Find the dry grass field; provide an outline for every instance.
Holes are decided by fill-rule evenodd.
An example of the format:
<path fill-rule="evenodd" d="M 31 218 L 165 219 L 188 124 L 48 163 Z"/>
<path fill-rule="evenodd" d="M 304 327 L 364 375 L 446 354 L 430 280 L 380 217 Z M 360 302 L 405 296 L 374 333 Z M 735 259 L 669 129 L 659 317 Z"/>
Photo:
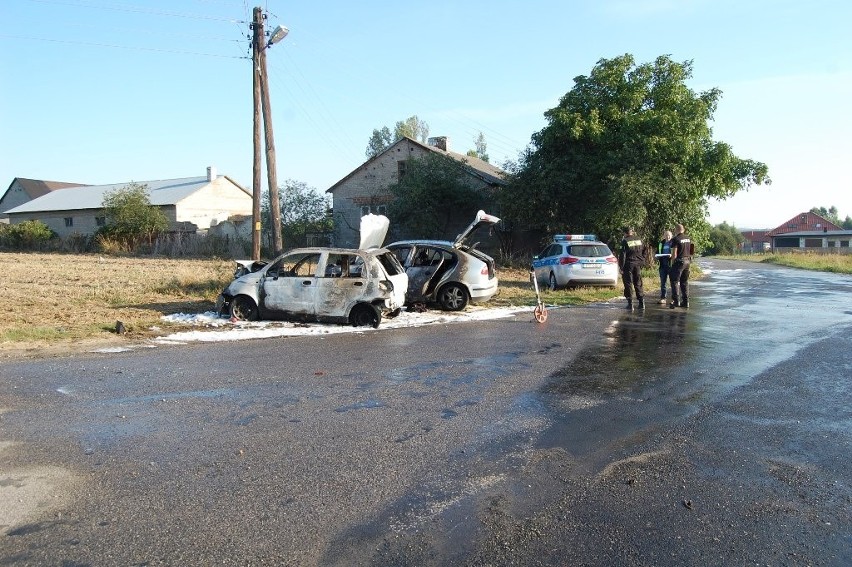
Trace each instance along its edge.
<path fill-rule="evenodd" d="M 124 343 L 174 331 L 175 326 L 162 322 L 161 316 L 176 313 L 199 313 L 212 310 L 219 292 L 232 278 L 233 264 L 231 260 L 172 259 L 168 258 L 26 253 L 0 253 L 3 276 L 0 282 L 6 315 L 0 321 L 0 357 L 25 356 L 43 356 L 80 349 L 82 345 Z M 535 305 L 536 299 L 527 270 L 501 269 L 499 293 L 488 306 Z M 572 305 L 610 299 L 621 295 L 620 289 L 581 288 L 576 290 L 542 291 L 542 300 L 549 305 Z M 120 336 L 116 333 L 116 321 L 122 321 L 127 332 Z M 649 271 L 645 282 L 648 289 L 657 286 Z"/>
<path fill-rule="evenodd" d="M 161 315 L 182 312 L 203 312 L 213 308 L 218 294 L 232 276 L 233 262 L 224 260 L 198 260 L 31 253 L 0 253 L 0 265 L 4 266 L 0 289 L 6 308 L 6 316 L 0 319 L 0 353 L 18 352 L 37 353 L 44 350 L 72 348 L 81 342 L 101 341 L 110 342 L 118 338 L 115 330 L 117 321 L 122 321 L 128 331 L 122 340 L 150 336 L 156 333 L 150 327 L 163 325 Z"/>

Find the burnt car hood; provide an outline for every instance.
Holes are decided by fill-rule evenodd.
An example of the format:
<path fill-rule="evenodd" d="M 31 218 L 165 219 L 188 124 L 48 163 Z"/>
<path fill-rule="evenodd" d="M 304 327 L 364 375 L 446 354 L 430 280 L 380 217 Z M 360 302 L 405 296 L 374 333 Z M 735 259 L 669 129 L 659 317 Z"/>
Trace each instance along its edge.
<path fill-rule="evenodd" d="M 389 219 L 385 216 L 370 213 L 361 217 L 360 226 L 360 249 L 364 250 L 381 247 L 387 234 L 389 226 Z"/>

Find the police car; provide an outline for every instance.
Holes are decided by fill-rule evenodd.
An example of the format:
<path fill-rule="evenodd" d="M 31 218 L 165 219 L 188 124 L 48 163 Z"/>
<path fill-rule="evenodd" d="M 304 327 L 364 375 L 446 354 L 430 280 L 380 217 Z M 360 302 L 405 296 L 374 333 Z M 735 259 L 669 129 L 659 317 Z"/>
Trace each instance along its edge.
<path fill-rule="evenodd" d="M 619 278 L 618 261 L 606 244 L 598 240 L 594 234 L 560 234 L 554 236 L 552 242 L 538 255 L 533 257 L 532 270 L 540 286 L 546 286 L 551 290 L 569 286 L 590 285 L 616 286 Z"/>

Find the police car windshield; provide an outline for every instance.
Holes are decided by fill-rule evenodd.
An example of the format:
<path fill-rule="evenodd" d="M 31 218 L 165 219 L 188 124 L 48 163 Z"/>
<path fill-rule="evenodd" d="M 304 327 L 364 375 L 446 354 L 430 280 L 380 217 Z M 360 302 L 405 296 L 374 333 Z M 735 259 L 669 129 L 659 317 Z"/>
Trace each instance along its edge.
<path fill-rule="evenodd" d="M 609 249 L 606 245 L 598 244 L 572 244 L 568 253 L 576 257 L 594 257 L 609 256 L 611 253 Z"/>

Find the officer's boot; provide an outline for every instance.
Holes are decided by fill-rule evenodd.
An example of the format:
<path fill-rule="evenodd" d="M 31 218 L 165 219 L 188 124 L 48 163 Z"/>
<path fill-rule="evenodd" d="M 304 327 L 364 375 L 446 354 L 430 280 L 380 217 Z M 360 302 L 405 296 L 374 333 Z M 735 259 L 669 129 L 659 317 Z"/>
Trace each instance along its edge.
<path fill-rule="evenodd" d="M 689 308 L 689 303 L 688 298 L 685 294 L 680 302 L 680 307 L 685 308 Z"/>
<path fill-rule="evenodd" d="M 632 311 L 633 309 L 633 305 L 632 298 L 627 298 L 627 304 L 626 309 Z"/>
<path fill-rule="evenodd" d="M 673 292 L 672 295 L 672 300 L 668 307 L 671 309 L 675 309 L 679 304 L 678 298 L 677 294 Z"/>
<path fill-rule="evenodd" d="M 645 308 L 644 297 L 639 297 L 638 299 L 637 297 L 638 303 L 638 309 L 640 310 L 644 310 Z"/>

